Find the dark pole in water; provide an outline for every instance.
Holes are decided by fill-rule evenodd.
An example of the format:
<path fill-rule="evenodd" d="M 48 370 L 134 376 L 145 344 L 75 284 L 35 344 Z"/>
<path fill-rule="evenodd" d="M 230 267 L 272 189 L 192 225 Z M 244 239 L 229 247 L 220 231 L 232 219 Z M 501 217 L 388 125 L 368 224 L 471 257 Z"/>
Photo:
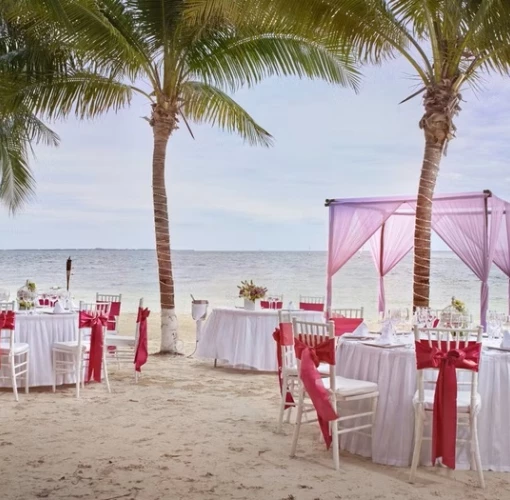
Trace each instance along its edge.
<path fill-rule="evenodd" d="M 69 287 L 71 272 L 72 265 L 72 261 L 70 257 L 67 259 L 66 266 L 66 287 L 67 291 L 69 291 Z"/>

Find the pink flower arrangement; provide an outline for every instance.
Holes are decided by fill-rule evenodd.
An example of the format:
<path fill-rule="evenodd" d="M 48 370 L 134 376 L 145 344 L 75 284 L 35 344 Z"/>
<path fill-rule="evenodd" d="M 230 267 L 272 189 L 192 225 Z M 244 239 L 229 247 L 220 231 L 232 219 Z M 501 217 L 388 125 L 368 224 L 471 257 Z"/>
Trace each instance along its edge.
<path fill-rule="evenodd" d="M 239 297 L 244 298 L 253 302 L 258 299 L 264 298 L 267 292 L 267 288 L 261 287 L 254 284 L 252 280 L 250 282 L 246 281 L 242 281 L 238 287 L 239 291 Z"/>

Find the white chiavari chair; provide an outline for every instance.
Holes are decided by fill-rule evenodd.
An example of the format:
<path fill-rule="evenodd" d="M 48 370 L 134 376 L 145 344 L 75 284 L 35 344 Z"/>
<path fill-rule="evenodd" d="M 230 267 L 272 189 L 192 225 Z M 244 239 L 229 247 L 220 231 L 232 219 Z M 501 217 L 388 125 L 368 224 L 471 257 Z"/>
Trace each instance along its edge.
<path fill-rule="evenodd" d="M 78 328 L 78 336 L 75 341 L 59 342 L 54 343 L 52 347 L 53 367 L 53 392 L 56 392 L 57 380 L 57 375 L 70 375 L 75 378 L 76 392 L 76 397 L 80 398 L 80 388 L 84 387 L 86 363 L 89 359 L 90 349 L 90 328 Z M 80 312 L 85 311 L 92 314 L 100 314 L 108 317 L 110 310 L 110 303 L 90 303 L 80 302 L 79 307 Z M 106 332 L 106 327 L 103 328 L 102 370 L 108 392 L 111 392 L 108 374 L 106 356 L 106 344 L 105 340 Z"/>
<path fill-rule="evenodd" d="M 470 430 L 470 436 L 471 468 L 477 470 L 480 487 L 484 488 L 485 486 L 478 440 L 477 418 L 481 407 L 481 398 L 478 392 L 478 372 L 459 369 L 455 369 L 459 375 L 466 375 L 468 376 L 457 381 L 457 426 L 468 426 Z M 434 398 L 438 372 L 438 368 L 427 368 L 425 369 L 417 369 L 417 390 L 414 396 L 413 401 L 415 416 L 415 439 L 410 476 L 410 480 L 414 481 L 419 463 L 423 440 L 431 441 L 431 437 L 424 437 L 424 428 L 427 417 L 431 420 L 434 408 Z M 483 331 L 482 327 L 475 329 L 467 329 L 459 330 L 440 328 L 433 329 L 421 328 L 415 325 L 414 330 L 415 342 L 426 341 L 430 347 L 435 342 L 445 342 L 446 350 L 464 348 L 468 346 L 472 336 L 476 336 L 476 343 L 481 344 Z M 466 440 L 456 438 L 457 442 L 465 442 Z M 431 376 L 425 379 L 425 373 Z M 427 390 L 426 385 L 433 388 Z"/>
<path fill-rule="evenodd" d="M 377 384 L 372 382 L 350 379 L 336 375 L 336 364 L 328 365 L 329 371 L 328 377 L 322 379 L 325 387 L 329 392 L 331 405 L 340 416 L 337 420 L 330 422 L 331 426 L 333 455 L 335 469 L 339 471 L 340 465 L 339 456 L 340 436 L 352 432 L 360 433 L 366 429 L 373 429 L 377 410 L 377 403 L 379 394 Z M 336 345 L 339 337 L 335 337 L 335 328 L 333 322 L 323 323 L 318 323 L 299 321 L 293 318 L 293 336 L 312 348 L 329 339 L 333 339 Z M 316 410 L 309 405 L 305 406 L 306 391 L 301 379 L 299 377 L 298 390 L 299 394 L 296 423 L 291 450 L 291 457 L 295 456 L 303 414 Z M 367 400 L 371 402 L 370 410 L 358 412 L 356 410 L 343 416 L 338 412 L 338 405 L 361 400 Z M 354 421 L 354 426 L 343 426 L 348 421 Z M 310 419 L 306 423 L 317 421 L 316 419 Z M 300 363 L 297 359 L 298 371 L 300 370 Z M 367 424 L 359 421 L 368 419 Z"/>
<path fill-rule="evenodd" d="M 364 310 L 363 306 L 359 308 L 336 308 L 331 310 L 329 317 L 332 318 L 358 318 L 363 319 Z"/>
<path fill-rule="evenodd" d="M 0 379 L 10 380 L 15 400 L 19 402 L 17 380 L 19 378 L 23 378 L 25 383 L 25 392 L 29 394 L 29 345 L 26 343 L 19 343 L 15 342 L 15 330 L 0 327 Z M 6 315 L 8 313 L 16 314 L 16 301 L 10 302 L 0 302 L 0 314 Z M 16 318 L 14 315 L 14 323 Z"/>

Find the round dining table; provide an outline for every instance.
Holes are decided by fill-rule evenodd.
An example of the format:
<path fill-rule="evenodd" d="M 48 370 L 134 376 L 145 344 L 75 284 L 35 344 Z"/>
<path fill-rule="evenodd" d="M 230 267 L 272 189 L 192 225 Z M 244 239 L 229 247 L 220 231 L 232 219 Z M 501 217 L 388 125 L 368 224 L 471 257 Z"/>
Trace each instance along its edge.
<path fill-rule="evenodd" d="M 53 382 L 52 367 L 52 346 L 54 342 L 75 341 L 78 337 L 78 314 L 73 312 L 57 314 L 50 311 L 17 312 L 15 323 L 15 342 L 28 344 L 30 349 L 29 354 L 29 386 L 51 386 Z M 74 383 L 74 377 L 67 374 L 63 380 L 60 374 L 57 383 Z M 0 379 L 0 387 L 11 387 L 11 379 Z M 17 378 L 18 388 L 25 386 L 22 378 Z M 2 376 L 8 376 L 8 372 L 4 371 Z"/>
<path fill-rule="evenodd" d="M 197 357 L 205 359 L 216 359 L 231 367 L 264 371 L 277 371 L 276 344 L 272 336 L 275 329 L 278 325 L 278 311 L 274 309 L 246 310 L 241 308 L 223 308 L 214 308 L 204 325 L 198 342 Z M 324 322 L 323 312 L 297 310 L 292 312 L 292 316 L 302 320 L 314 322 Z"/>
<path fill-rule="evenodd" d="M 408 335 L 397 336 L 396 343 L 404 344 L 398 347 L 378 347 L 358 341 L 341 340 L 337 352 L 337 374 L 345 377 L 370 381 L 378 384 L 380 394 L 375 425 L 372 439 L 353 433 L 342 436 L 341 448 L 352 453 L 370 457 L 375 463 L 406 467 L 410 466 L 414 442 L 414 411 L 412 402 L 416 389 L 416 361 L 414 349 L 414 336 Z M 480 365 L 478 390 L 481 396 L 482 405 L 478 420 L 479 443 L 483 470 L 510 471 L 510 352 L 489 348 L 499 346 L 501 341 L 484 339 Z M 469 469 L 469 443 L 457 442 L 457 469 Z M 424 440 L 421 453 L 421 465 L 430 465 L 431 441 Z M 469 437 L 469 428 L 458 426 L 458 436 L 464 439 Z M 470 375 L 467 371 L 459 374 L 459 380 Z M 425 431 L 425 436 L 431 436 L 430 425 Z"/>

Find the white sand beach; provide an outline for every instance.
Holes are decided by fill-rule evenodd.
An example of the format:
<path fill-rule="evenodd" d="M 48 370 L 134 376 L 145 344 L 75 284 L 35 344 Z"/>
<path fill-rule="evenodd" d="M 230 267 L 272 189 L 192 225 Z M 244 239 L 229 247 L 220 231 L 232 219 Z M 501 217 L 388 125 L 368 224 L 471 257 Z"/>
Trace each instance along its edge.
<path fill-rule="evenodd" d="M 239 500 L 420 499 L 504 499 L 510 496 L 510 478 L 508 474 L 486 472 L 487 490 L 477 489 L 476 473 L 456 471 L 454 480 L 445 476 L 444 471 L 420 468 L 418 484 L 408 484 L 408 469 L 376 465 L 367 459 L 341 454 L 342 471 L 334 472 L 330 455 L 320 443 L 316 426 L 304 426 L 296 460 L 289 458 L 292 425 L 287 425 L 281 435 L 275 433 L 278 397 L 275 374 L 260 374 L 213 367 L 211 363 L 180 357 L 153 356 L 149 358 L 140 382 L 135 386 L 130 368 L 112 369 L 112 395 L 101 385 L 87 386 L 80 400 L 75 400 L 73 387 L 60 388 L 56 395 L 45 389 L 33 390 L 29 395 L 21 394 L 20 403 L 15 403 L 11 392 L 0 392 L 0 476 L 1 498 L 6 500 L 59 499 L 129 500 L 185 499 L 208 500 L 217 498 Z M 193 340 L 193 326 L 190 320 L 181 323 L 183 340 Z M 123 334 L 132 329 L 134 316 L 125 315 L 122 320 Z M 149 332 L 157 332 L 158 316 L 152 315 Z M 157 340 L 152 338 L 151 350 L 157 349 Z"/>

